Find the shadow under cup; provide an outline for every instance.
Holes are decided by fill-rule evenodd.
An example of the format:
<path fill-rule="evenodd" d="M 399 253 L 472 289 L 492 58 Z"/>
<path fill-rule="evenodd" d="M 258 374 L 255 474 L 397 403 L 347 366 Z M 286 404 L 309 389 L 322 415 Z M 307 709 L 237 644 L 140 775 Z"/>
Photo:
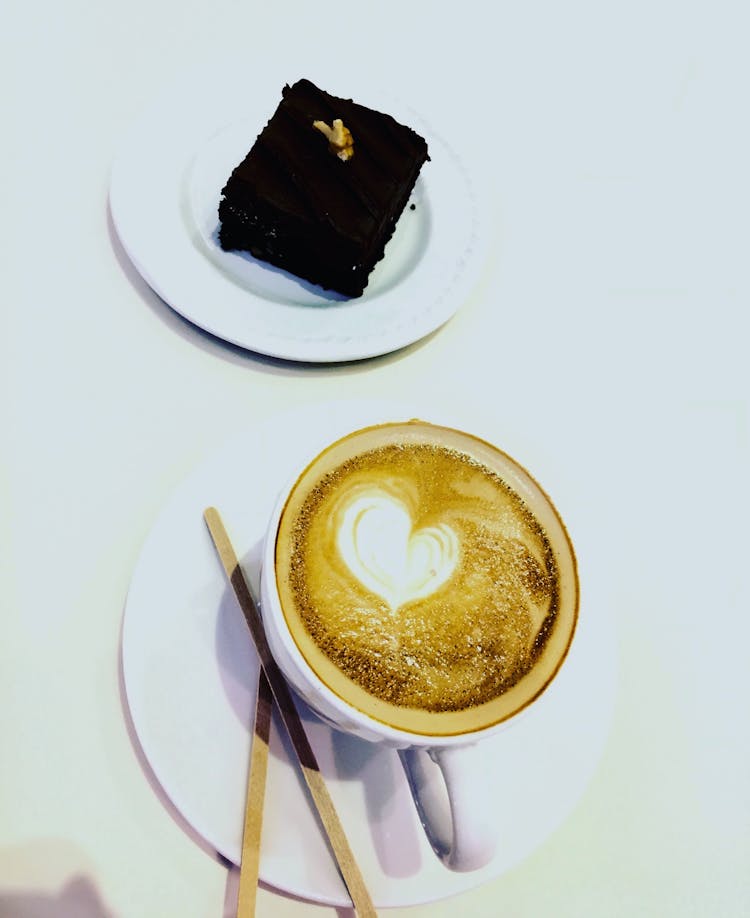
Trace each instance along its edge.
<path fill-rule="evenodd" d="M 468 433 L 418 420 L 371 426 L 345 436 L 317 454 L 278 501 L 265 546 L 262 585 L 264 621 L 272 651 L 289 681 L 311 706 L 336 727 L 370 740 L 397 746 L 445 747 L 469 744 L 494 731 L 537 699 L 552 681 L 568 653 L 578 617 L 579 589 L 575 556 L 566 528 L 546 493 L 524 468 L 496 447 Z"/>

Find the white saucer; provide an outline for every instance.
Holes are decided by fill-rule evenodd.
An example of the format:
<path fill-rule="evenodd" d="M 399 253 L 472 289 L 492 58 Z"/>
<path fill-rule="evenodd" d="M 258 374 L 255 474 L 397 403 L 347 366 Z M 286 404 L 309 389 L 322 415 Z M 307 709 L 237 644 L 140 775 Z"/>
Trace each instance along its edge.
<path fill-rule="evenodd" d="M 337 95 L 355 95 L 357 101 L 390 113 L 422 134 L 428 142 L 431 161 L 425 164 L 406 210 L 362 297 L 345 300 L 242 253 L 222 251 L 217 241 L 218 207 L 222 189 L 233 168 L 242 160 L 279 102 L 282 85 L 297 78 L 289 73 L 280 81 L 264 66 L 251 73 L 214 65 L 185 76 L 176 86 L 159 97 L 131 130 L 113 167 L 110 194 L 111 214 L 120 239 L 132 262 L 151 287 L 171 306 L 194 324 L 229 342 L 266 355 L 309 362 L 356 360 L 394 351 L 418 340 L 444 324 L 460 307 L 475 284 L 484 261 L 487 233 L 474 181 L 454 150 L 448 147 L 425 120 L 374 85 L 322 81 L 318 84 Z"/>
<path fill-rule="evenodd" d="M 186 479 L 161 511 L 146 541 L 132 579 L 123 621 L 122 660 L 127 700 L 140 744 L 166 794 L 197 833 L 233 863 L 239 861 L 244 795 L 258 662 L 242 616 L 230 592 L 201 516 L 207 505 L 217 506 L 257 593 L 259 546 L 276 495 L 295 470 L 295 457 L 359 426 L 385 419 L 383 406 L 342 403 L 277 416 L 236 437 Z M 485 744 L 495 782 L 487 793 L 487 806 L 496 814 L 499 842 L 494 861 L 478 872 L 458 875 L 442 867 L 424 838 L 397 754 L 332 731 L 305 710 L 304 716 L 320 765 L 376 906 L 406 906 L 454 895 L 500 875 L 540 845 L 574 808 L 594 771 L 603 748 L 613 706 L 615 645 L 610 615 L 597 598 L 596 565 L 580 553 L 579 564 L 584 602 L 574 647 L 551 689 L 515 724 Z M 261 879 L 271 886 L 300 897 L 336 906 L 351 904 L 299 779 L 291 750 L 274 725 L 262 838 Z M 386 413 L 392 420 L 418 416 L 451 424 L 450 418 L 413 410 Z M 492 432 L 472 426 L 472 432 L 489 437 Z"/>

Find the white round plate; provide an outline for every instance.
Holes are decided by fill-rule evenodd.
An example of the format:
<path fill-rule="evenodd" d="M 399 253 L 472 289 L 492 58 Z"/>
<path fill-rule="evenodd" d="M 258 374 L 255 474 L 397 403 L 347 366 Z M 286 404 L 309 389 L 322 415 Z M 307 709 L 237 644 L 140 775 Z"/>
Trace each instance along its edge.
<path fill-rule="evenodd" d="M 330 362 L 361 359 L 397 350 L 420 339 L 446 322 L 465 300 L 479 276 L 487 234 L 474 183 L 454 150 L 450 149 L 423 118 L 383 92 L 380 87 L 343 80 L 319 82 L 328 91 L 390 113 L 422 134 L 428 142 L 431 161 L 425 164 L 408 204 L 362 297 L 350 300 L 312 285 L 241 252 L 224 252 L 217 243 L 218 207 L 223 186 L 236 165 L 244 158 L 280 100 L 283 82 L 294 83 L 294 74 L 278 79 L 271 67 L 249 74 L 214 65 L 189 74 L 152 104 L 129 134 L 114 165 L 111 179 L 110 204 L 113 221 L 125 251 L 145 280 L 170 306 L 196 325 L 226 341 L 265 355 L 308 362 Z"/>
<path fill-rule="evenodd" d="M 153 771 L 169 798 L 197 833 L 231 862 L 239 862 L 246 776 L 259 664 L 242 616 L 229 589 L 201 516 L 206 506 L 218 507 L 257 596 L 260 543 L 277 494 L 294 472 L 294 458 L 368 422 L 419 416 L 450 423 L 435 413 L 384 410 L 383 406 L 341 403 L 274 417 L 239 435 L 200 466 L 178 488 L 155 521 L 134 571 L 124 614 L 121 651 L 126 696 L 138 740 Z M 574 808 L 595 769 L 605 741 L 613 705 L 615 645 L 610 615 L 597 598 L 595 565 L 580 553 L 579 562 L 584 602 L 574 646 L 560 674 L 542 699 L 503 733 L 484 742 L 493 784 L 486 789 L 487 808 L 496 815 L 499 843 L 490 865 L 468 875 L 449 871 L 436 859 L 422 832 L 397 753 L 333 731 L 300 706 L 324 776 L 376 906 L 407 906 L 454 895 L 500 875 L 540 845 Z M 262 838 L 260 879 L 276 888 L 305 899 L 343 907 L 351 904 L 300 779 L 290 746 L 273 724 Z M 487 437 L 488 431 L 472 426 L 473 432 Z"/>

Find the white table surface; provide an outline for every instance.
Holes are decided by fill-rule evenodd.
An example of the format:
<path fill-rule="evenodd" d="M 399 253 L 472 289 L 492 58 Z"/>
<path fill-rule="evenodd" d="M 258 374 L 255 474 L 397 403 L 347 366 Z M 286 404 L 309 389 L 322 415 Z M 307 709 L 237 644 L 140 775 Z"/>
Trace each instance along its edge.
<path fill-rule="evenodd" d="M 393 916 L 738 916 L 750 913 L 747 542 L 749 430 L 746 312 L 750 303 L 746 16 L 742 3 L 687 4 L 663 2 L 537 4 L 317 3 L 67 2 L 11 3 L 0 36 L 3 109 L 2 169 L 0 583 L 0 917 L 5 918 L 203 918 L 230 914 L 234 875 L 175 815 L 150 781 L 127 730 L 118 678 L 120 628 L 126 589 L 144 537 L 174 486 L 235 430 L 286 408 L 338 397 L 396 396 L 412 391 L 451 408 L 480 404 L 504 440 L 533 467 L 586 538 L 607 546 L 619 657 L 616 707 L 601 764 L 574 813 L 534 854 L 497 880 L 454 899 L 392 912 Z M 259 42 L 296 75 L 325 55 L 336 54 L 343 75 L 365 67 L 388 89 L 439 115 L 442 134 L 471 152 L 491 208 L 491 254 L 477 286 L 452 322 L 420 344 L 361 364 L 309 367 L 260 358 L 198 332 L 153 294 L 128 262 L 107 214 L 108 173 L 123 137 L 156 92 L 193 66 L 221 55 L 252 59 Z M 262 888 L 257 913 L 275 916 L 345 915 Z"/>

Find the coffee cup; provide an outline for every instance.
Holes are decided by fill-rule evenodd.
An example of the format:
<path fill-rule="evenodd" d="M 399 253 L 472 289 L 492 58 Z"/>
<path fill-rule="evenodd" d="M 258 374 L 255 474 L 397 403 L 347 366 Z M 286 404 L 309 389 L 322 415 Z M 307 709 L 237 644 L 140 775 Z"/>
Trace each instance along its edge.
<path fill-rule="evenodd" d="M 545 491 L 522 466 L 495 445 L 464 431 L 419 420 L 392 421 L 352 431 L 305 460 L 274 506 L 263 550 L 261 585 L 261 614 L 272 653 L 290 684 L 315 712 L 336 729 L 398 749 L 421 820 L 433 849 L 450 869 L 475 870 L 490 861 L 497 842 L 497 827 L 487 822 L 482 741 L 506 728 L 548 690 L 568 654 L 578 619 L 579 591 L 575 554 L 563 522 Z"/>

